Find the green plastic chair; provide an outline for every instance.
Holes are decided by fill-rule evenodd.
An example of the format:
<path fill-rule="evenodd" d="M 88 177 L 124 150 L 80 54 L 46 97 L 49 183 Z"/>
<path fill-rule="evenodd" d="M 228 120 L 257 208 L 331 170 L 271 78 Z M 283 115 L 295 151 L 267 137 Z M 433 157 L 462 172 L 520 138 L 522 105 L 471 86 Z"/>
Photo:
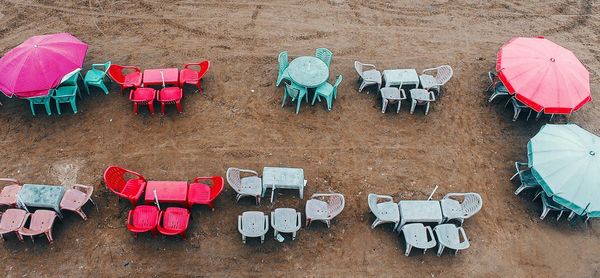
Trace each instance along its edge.
<path fill-rule="evenodd" d="M 105 78 L 108 70 L 111 64 L 111 60 L 103 64 L 93 64 L 90 70 L 86 74 L 84 78 L 84 85 L 87 93 L 90 94 L 89 85 L 98 87 L 103 90 L 105 94 L 109 94 L 108 90 L 104 83 Z M 103 70 L 97 69 L 99 68 L 103 68 Z"/>
<path fill-rule="evenodd" d="M 67 74 L 61 79 L 61 81 L 58 86 L 76 86 L 77 88 L 77 94 L 79 95 L 80 99 L 82 98 L 78 83 L 79 79 L 83 80 L 83 76 L 81 74 L 81 68 L 78 68 Z"/>
<path fill-rule="evenodd" d="M 79 90 L 77 86 L 61 86 L 53 90 L 51 96 L 55 101 L 56 108 L 59 115 L 61 115 L 60 104 L 63 103 L 69 103 L 74 113 L 77 113 L 76 100 L 76 95 Z"/>
<path fill-rule="evenodd" d="M 327 104 L 327 108 L 330 112 L 332 105 L 333 99 L 336 99 L 337 92 L 337 88 L 341 82 L 343 78 L 342 75 L 339 75 L 334 85 L 333 86 L 327 82 L 318 87 L 315 92 L 312 102 L 312 105 L 314 105 L 316 99 L 318 98 L 320 102 L 320 97 L 324 97 L 326 100 Z"/>
<path fill-rule="evenodd" d="M 325 48 L 317 48 L 315 52 L 315 57 L 316 57 L 323 61 L 327 66 L 329 68 L 332 60 L 333 54 L 329 49 Z"/>
<path fill-rule="evenodd" d="M 34 105 L 44 105 L 46 110 L 47 115 L 51 115 L 50 101 L 51 99 L 50 92 L 48 96 L 46 96 L 27 98 L 29 102 L 31 111 L 33 116 L 36 116 L 35 112 Z"/>
<path fill-rule="evenodd" d="M 289 63 L 288 55 L 287 51 L 281 51 L 278 57 L 278 75 L 276 83 L 276 86 L 279 86 L 282 80 L 285 79 L 289 79 L 289 76 L 287 70 Z"/>
<path fill-rule="evenodd" d="M 296 114 L 298 114 L 302 100 L 302 98 L 306 98 L 307 103 L 308 101 L 308 97 L 306 88 L 303 88 L 297 85 L 293 84 L 294 83 L 290 84 L 284 82 L 285 85 L 283 99 L 282 103 L 282 107 L 284 107 L 288 96 L 290 97 L 292 102 L 297 100 L 296 109 Z"/>

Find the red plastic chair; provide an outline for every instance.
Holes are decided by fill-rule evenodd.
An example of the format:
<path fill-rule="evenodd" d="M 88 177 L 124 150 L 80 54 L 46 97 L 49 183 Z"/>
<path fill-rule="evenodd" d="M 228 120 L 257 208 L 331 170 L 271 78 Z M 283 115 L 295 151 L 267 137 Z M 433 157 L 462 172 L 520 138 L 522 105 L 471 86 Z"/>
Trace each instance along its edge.
<path fill-rule="evenodd" d="M 165 105 L 168 104 L 175 104 L 177 109 L 179 113 L 182 113 L 182 110 L 180 102 L 183 96 L 183 91 L 181 88 L 177 87 L 165 87 L 158 92 L 157 99 L 160 102 L 161 106 L 161 113 L 165 115 Z"/>
<path fill-rule="evenodd" d="M 159 211 L 157 207 L 153 206 L 146 205 L 142 205 L 136 207 L 128 212 L 127 226 L 128 230 L 134 233 L 134 237 L 137 237 L 137 233 L 151 232 L 156 237 L 156 228 L 158 224 L 159 216 Z"/>
<path fill-rule="evenodd" d="M 146 186 L 146 179 L 142 175 L 132 171 L 116 166 L 110 166 L 105 170 L 104 175 L 104 180 L 106 185 L 109 189 L 120 197 L 127 199 L 135 206 L 139 199 Z M 126 180 L 126 175 L 134 177 Z"/>
<path fill-rule="evenodd" d="M 49 243 L 53 243 L 52 230 L 54 222 L 57 217 L 57 213 L 55 211 L 38 209 L 31 215 L 31 219 L 30 221 L 29 228 L 21 227 L 18 232 L 22 240 L 22 236 L 31 236 L 32 241 L 34 241 L 34 236 L 38 235 L 45 234 Z"/>
<path fill-rule="evenodd" d="M 169 236 L 181 235 L 185 240 L 186 236 L 186 231 L 188 227 L 190 215 L 190 211 L 184 208 L 174 207 L 168 207 L 165 211 L 161 211 L 159 215 L 158 230 L 161 234 Z"/>
<path fill-rule="evenodd" d="M 154 109 L 153 102 L 156 95 L 156 90 L 151 88 L 137 88 L 130 92 L 129 100 L 133 102 L 134 106 L 134 113 L 138 115 L 138 105 L 147 105 L 151 113 L 154 114 Z"/>
<path fill-rule="evenodd" d="M 196 85 L 200 93 L 204 92 L 201 86 L 201 80 L 208 70 L 210 66 L 210 62 L 206 60 L 197 63 L 193 63 L 185 64 L 183 69 L 180 71 L 179 78 L 179 82 L 181 87 L 183 88 L 184 84 L 189 84 Z M 199 67 L 198 71 L 193 70 L 189 67 Z"/>
<path fill-rule="evenodd" d="M 123 66 L 115 64 L 111 64 L 107 73 L 112 80 L 116 83 L 120 85 L 121 89 L 121 93 L 124 94 L 125 89 L 130 88 L 136 88 L 141 86 L 142 82 L 142 74 L 139 68 L 134 66 Z"/>
<path fill-rule="evenodd" d="M 17 200 L 17 196 L 22 187 L 18 180 L 14 179 L 6 178 L 0 178 L 1 183 L 2 182 L 8 182 L 12 184 L 5 186 L 4 186 L 0 192 L 0 205 L 3 205 L 11 207 L 15 207 L 16 205 Z"/>
<path fill-rule="evenodd" d="M 214 209 L 213 202 L 223 190 L 224 180 L 221 176 L 213 176 L 211 177 L 198 177 L 194 179 L 193 183 L 189 185 L 188 192 L 188 206 L 191 210 L 192 205 L 199 204 L 208 205 L 213 211 Z M 202 180 L 211 180 L 212 186 L 202 183 L 198 182 Z"/>
<path fill-rule="evenodd" d="M 0 238 L 4 239 L 4 235 L 13 232 L 15 232 L 20 241 L 22 238 L 18 231 L 20 229 L 24 226 L 30 214 L 24 210 L 18 209 L 8 209 L 2 214 L 2 218 L 0 220 Z"/>

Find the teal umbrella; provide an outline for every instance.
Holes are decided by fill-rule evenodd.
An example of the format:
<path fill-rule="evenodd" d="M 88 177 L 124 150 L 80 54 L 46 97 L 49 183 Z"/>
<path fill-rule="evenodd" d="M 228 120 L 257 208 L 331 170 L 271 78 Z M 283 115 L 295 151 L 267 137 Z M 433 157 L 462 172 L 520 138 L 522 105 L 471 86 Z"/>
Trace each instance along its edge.
<path fill-rule="evenodd" d="M 560 125 L 547 124 L 528 142 L 528 151 L 529 165 L 533 174 L 544 190 L 553 200 L 580 215 L 586 215 L 590 217 L 600 217 L 600 138 L 574 124 Z"/>

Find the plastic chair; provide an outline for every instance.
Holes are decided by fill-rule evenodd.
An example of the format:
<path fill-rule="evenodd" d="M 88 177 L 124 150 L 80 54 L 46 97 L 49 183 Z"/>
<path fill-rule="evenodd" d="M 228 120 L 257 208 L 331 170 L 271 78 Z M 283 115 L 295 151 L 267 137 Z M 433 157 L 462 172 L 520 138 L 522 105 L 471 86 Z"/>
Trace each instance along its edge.
<path fill-rule="evenodd" d="M 569 211 L 569 209 L 557 203 L 542 190 L 541 190 L 534 196 L 533 200 L 537 199 L 537 197 L 541 196 L 543 208 L 540 216 L 540 220 L 546 219 L 545 218 L 550 211 L 556 211 L 560 213 L 557 216 L 557 221 L 561 218 L 562 214 Z M 571 214 L 569 218 L 570 221 L 573 217 Z"/>
<path fill-rule="evenodd" d="M 134 113 L 138 115 L 138 105 L 147 105 L 149 109 L 151 114 L 154 114 L 154 99 L 157 93 L 155 89 L 149 88 L 137 88 L 130 92 L 129 100 L 133 102 L 134 108 Z"/>
<path fill-rule="evenodd" d="M 17 203 L 17 198 L 18 194 L 22 187 L 21 183 L 17 180 L 16 179 L 4 178 L 0 178 L 0 182 L 6 182 L 11 184 L 9 185 L 5 185 L 0 192 L 0 205 L 8 206 L 11 207 L 15 207 Z"/>
<path fill-rule="evenodd" d="M 522 162 L 515 162 L 516 173 L 509 179 L 512 180 L 518 176 L 521 182 L 521 184 L 516 190 L 513 194 L 517 195 L 526 189 L 538 189 L 541 187 L 540 185 L 533 175 L 530 168 L 528 167 L 528 163 Z"/>
<path fill-rule="evenodd" d="M 354 66 L 356 71 L 359 75 L 359 80 L 363 80 L 359 88 L 359 93 L 367 86 L 377 84 L 378 86 L 378 91 L 381 87 L 382 81 L 382 76 L 380 71 L 376 70 L 375 66 L 371 64 L 365 64 L 355 60 Z M 369 70 L 365 70 L 365 68 L 373 68 Z M 367 93 L 368 95 L 368 90 Z"/>
<path fill-rule="evenodd" d="M 58 115 L 61 115 L 60 104 L 63 103 L 69 103 L 72 109 L 75 114 L 78 112 L 76 104 L 76 96 L 79 90 L 77 86 L 59 86 L 58 88 L 50 90 L 52 93 L 50 95 L 52 99 L 54 99 Z"/>
<path fill-rule="evenodd" d="M 287 70 L 289 63 L 288 55 L 287 51 L 283 51 L 279 53 L 278 58 L 278 75 L 276 83 L 276 86 L 279 86 L 281 84 L 282 80 L 286 79 L 289 80 L 290 78 L 288 73 Z"/>
<path fill-rule="evenodd" d="M 53 243 L 52 230 L 54 222 L 57 217 L 57 213 L 55 211 L 38 209 L 32 214 L 30 219 L 29 228 L 26 228 L 24 224 L 18 231 L 20 236 L 30 236 L 33 242 L 34 240 L 34 236 L 38 235 L 45 234 L 49 243 Z"/>
<path fill-rule="evenodd" d="M 409 256 L 411 251 L 413 247 L 423 249 L 423 255 L 427 250 L 427 249 L 435 247 L 437 244 L 432 230 L 430 226 L 425 227 L 422 223 L 412 223 L 402 226 L 401 231 L 403 232 L 406 243 L 406 247 L 405 256 Z M 430 239 L 428 239 L 428 234 L 429 236 Z"/>
<path fill-rule="evenodd" d="M 186 236 L 186 231 L 188 227 L 190 215 L 190 211 L 184 208 L 174 207 L 169 207 L 164 211 L 160 211 L 158 218 L 158 225 L 157 227 L 159 232 L 164 235 L 171 236 L 181 235 L 185 240 Z"/>
<path fill-rule="evenodd" d="M 265 236 L 269 229 L 269 219 L 267 214 L 266 216 L 263 212 L 257 211 L 247 211 L 238 216 L 238 231 L 240 232 L 244 245 L 246 242 L 246 237 L 260 237 L 263 244 Z"/>
<path fill-rule="evenodd" d="M 111 62 L 109 61 L 103 64 L 92 64 L 91 68 L 86 74 L 84 78 L 84 86 L 88 95 L 90 92 L 89 86 L 94 86 L 98 87 L 103 90 L 104 94 L 110 94 L 104 82 L 106 76 L 108 71 L 111 66 Z"/>
<path fill-rule="evenodd" d="M 237 203 L 241 197 L 247 196 L 256 197 L 256 205 L 260 204 L 260 202 L 262 191 L 262 179 L 258 175 L 258 173 L 252 170 L 240 169 L 231 167 L 227 169 L 226 176 L 227 181 L 230 186 L 237 192 L 236 201 Z M 242 173 L 251 174 L 251 176 L 245 177 L 241 177 Z"/>
<path fill-rule="evenodd" d="M 303 98 L 306 98 L 306 102 L 308 102 L 308 96 L 306 88 L 301 87 L 295 84 L 289 84 L 284 82 L 285 86 L 284 88 L 284 92 L 282 104 L 282 108 L 286 105 L 287 97 L 291 97 L 291 102 L 296 101 L 296 114 L 300 113 L 299 112 L 300 106 Z"/>
<path fill-rule="evenodd" d="M 455 249 L 455 256 L 459 250 L 464 250 L 470 247 L 470 244 L 463 228 L 461 227 L 457 227 L 453 224 L 442 224 L 434 227 L 433 229 L 437 237 L 439 245 L 438 249 L 437 256 L 441 256 L 445 248 Z M 461 234 L 462 236 L 462 242 L 461 239 Z"/>
<path fill-rule="evenodd" d="M 219 195 L 222 192 L 224 184 L 224 179 L 219 176 L 213 176 L 211 177 L 198 177 L 194 179 L 192 184 L 188 186 L 187 201 L 188 207 L 191 209 L 193 205 L 197 204 L 208 205 L 214 212 L 214 207 L 213 202 Z M 204 183 L 199 182 L 203 180 L 210 180 L 212 183 L 212 187 Z"/>
<path fill-rule="evenodd" d="M 342 212 L 345 206 L 345 200 L 343 195 L 338 193 L 314 193 L 311 197 L 306 203 L 305 209 L 306 219 L 306 227 L 308 228 L 312 222 L 312 221 L 317 220 L 325 223 L 329 229 L 331 220 Z"/>
<path fill-rule="evenodd" d="M 196 85 L 199 92 L 202 93 L 203 91 L 201 84 L 201 80 L 209 69 L 210 67 L 210 62 L 206 60 L 196 63 L 189 63 L 184 65 L 184 69 L 181 70 L 179 76 L 179 84 L 183 89 L 184 84 L 189 84 Z M 195 66 L 199 67 L 198 72 L 190 68 Z"/>
<path fill-rule="evenodd" d="M 424 90 L 422 89 L 412 89 L 409 91 L 411 94 L 411 98 L 412 100 L 410 114 L 413 114 L 415 109 L 417 105 L 424 105 L 426 106 L 425 115 L 427 115 L 430 108 L 430 103 L 436 100 L 435 95 L 433 91 L 429 91 L 429 100 L 417 100 L 414 98 L 412 96 L 413 91 L 418 90 Z"/>
<path fill-rule="evenodd" d="M 488 100 L 489 104 L 490 103 L 497 97 L 502 96 L 509 96 L 510 94 L 507 89 L 502 82 L 498 79 L 497 75 L 492 72 L 488 72 L 488 76 L 490 83 L 490 84 L 486 90 L 488 92 L 492 90 L 491 94 Z"/>
<path fill-rule="evenodd" d="M 130 88 L 134 89 L 142 86 L 142 72 L 138 67 L 134 66 L 123 66 L 116 64 L 112 64 L 109 68 L 107 73 L 110 78 L 116 83 L 120 85 L 121 89 L 121 93 L 124 95 L 126 89 Z"/>
<path fill-rule="evenodd" d="M 81 91 L 79 88 L 79 84 L 78 82 L 80 79 L 83 80 L 83 76 L 81 74 L 81 68 L 77 68 L 71 72 L 66 74 L 61 80 L 58 86 L 60 87 L 63 86 L 76 86 L 77 88 L 77 93 L 81 100 L 82 97 L 81 95 Z"/>
<path fill-rule="evenodd" d="M 438 67 L 434 68 L 425 69 L 419 77 L 421 84 L 423 88 L 428 90 L 432 89 L 437 91 L 438 95 L 440 93 L 441 87 L 447 83 L 451 79 L 453 75 L 453 71 L 450 65 L 443 65 Z"/>
<path fill-rule="evenodd" d="M 60 203 L 60 209 L 72 211 L 80 215 L 82 219 L 87 220 L 87 216 L 82 209 L 85 204 L 89 201 L 95 206 L 97 205 L 94 202 L 91 197 L 93 193 L 94 188 L 91 186 L 76 184 L 70 187 L 70 189 L 66 190 Z"/>
<path fill-rule="evenodd" d="M 22 239 L 21 235 L 18 232 L 25 224 L 30 215 L 27 211 L 19 209 L 8 209 L 1 215 L 0 224 L 0 238 L 4 239 L 4 235 L 10 233 L 14 232 L 21 241 Z"/>
<path fill-rule="evenodd" d="M 159 209 L 155 206 L 141 205 L 136 207 L 128 212 L 127 226 L 128 230 L 132 232 L 136 238 L 139 233 L 151 232 L 156 237 L 156 229 L 158 224 L 159 218 Z"/>
<path fill-rule="evenodd" d="M 481 210 L 483 203 L 481 196 L 477 193 L 447 193 L 440 202 L 445 220 L 445 222 L 455 219 L 460 221 L 462 227 L 463 219 L 467 219 L 471 217 Z M 462 202 L 460 202 L 454 198 L 463 198 Z"/>
<path fill-rule="evenodd" d="M 336 99 L 337 91 L 338 86 L 339 86 L 343 79 L 342 75 L 339 75 L 336 81 L 333 86 L 327 82 L 318 87 L 315 91 L 312 102 L 311 104 L 314 105 L 316 99 L 318 98 L 320 102 L 320 97 L 324 97 L 326 101 L 328 111 L 330 111 L 332 107 L 333 98 L 334 99 Z"/>
<path fill-rule="evenodd" d="M 531 115 L 531 108 L 517 100 L 515 96 L 513 96 L 506 102 L 505 107 L 510 103 L 511 103 L 514 109 L 514 113 L 512 121 L 515 122 L 518 118 L 522 110 L 529 110 L 528 116 L 527 117 L 527 121 L 528 121 Z"/>
<path fill-rule="evenodd" d="M 181 102 L 183 95 L 183 90 L 178 87 L 165 87 L 160 90 L 157 95 L 157 100 L 161 105 L 161 112 L 164 116 L 165 112 L 165 104 L 175 104 L 178 111 L 178 113 L 182 113 Z M 149 106 L 152 104 L 148 104 Z"/>
<path fill-rule="evenodd" d="M 371 212 L 375 215 L 377 219 L 372 223 L 371 228 L 374 229 L 377 225 L 385 223 L 394 223 L 394 231 L 396 230 L 400 221 L 399 211 L 398 204 L 394 202 L 392 197 L 387 195 L 378 195 L 372 193 L 368 195 L 368 202 Z M 380 202 L 381 199 L 384 202 Z"/>
<path fill-rule="evenodd" d="M 105 171 L 103 176 L 106 185 L 109 189 L 120 197 L 127 199 L 135 206 L 139 199 L 146 186 L 146 179 L 142 175 L 132 171 L 116 166 L 109 166 Z M 126 175 L 132 177 L 132 178 L 126 180 Z"/>
<path fill-rule="evenodd" d="M 274 237 L 276 238 L 279 233 L 292 233 L 292 240 L 295 240 L 297 232 L 301 227 L 301 213 L 292 208 L 276 208 L 271 214 L 271 225 L 274 231 Z"/>
<path fill-rule="evenodd" d="M 26 98 L 29 102 L 31 111 L 33 116 L 36 117 L 34 105 L 44 105 L 47 115 L 51 115 L 50 101 L 51 99 L 51 92 L 49 92 L 49 95 L 45 96 L 38 97 Z"/>
<path fill-rule="evenodd" d="M 401 106 L 401 101 L 407 98 L 404 89 L 400 89 L 403 87 L 402 86 L 400 83 L 399 89 L 395 87 L 385 87 L 380 89 L 381 96 L 382 100 L 382 113 L 385 113 L 388 103 L 397 101 L 398 104 L 396 113 L 399 113 Z"/>
<path fill-rule="evenodd" d="M 332 60 L 333 54 L 329 49 L 325 48 L 317 48 L 315 51 L 315 57 L 316 57 L 324 62 L 327 66 L 329 69 Z"/>

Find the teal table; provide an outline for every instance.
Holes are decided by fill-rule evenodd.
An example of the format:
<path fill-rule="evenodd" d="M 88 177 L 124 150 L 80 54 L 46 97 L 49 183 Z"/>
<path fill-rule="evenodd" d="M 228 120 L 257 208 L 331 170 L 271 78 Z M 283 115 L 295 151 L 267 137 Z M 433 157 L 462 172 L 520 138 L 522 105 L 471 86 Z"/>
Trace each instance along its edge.
<path fill-rule="evenodd" d="M 24 184 L 18 195 L 19 200 L 26 206 L 29 207 L 47 208 L 55 210 L 60 216 L 60 203 L 64 194 L 65 190 L 63 186 L 39 185 L 40 184 Z"/>
<path fill-rule="evenodd" d="M 315 88 L 319 86 L 328 80 L 329 76 L 329 69 L 325 63 L 321 60 L 315 57 L 309 56 L 303 56 L 295 59 L 290 63 L 287 69 L 289 75 L 293 82 L 303 87 L 308 88 Z"/>

